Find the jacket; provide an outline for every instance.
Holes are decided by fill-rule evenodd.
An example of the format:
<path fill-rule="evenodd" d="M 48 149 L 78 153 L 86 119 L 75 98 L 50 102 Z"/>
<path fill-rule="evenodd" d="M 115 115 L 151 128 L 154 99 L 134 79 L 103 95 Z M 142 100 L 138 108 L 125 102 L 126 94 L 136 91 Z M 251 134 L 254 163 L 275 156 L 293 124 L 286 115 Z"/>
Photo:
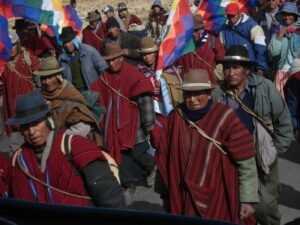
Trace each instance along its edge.
<path fill-rule="evenodd" d="M 86 44 L 79 43 L 77 50 L 80 52 L 80 59 L 81 71 L 85 82 L 88 88 L 89 89 L 90 89 L 90 85 L 96 80 L 98 79 L 100 75 L 108 66 L 107 64 L 102 58 L 95 48 L 92 47 Z M 72 84 L 72 74 L 71 70 L 70 59 L 68 55 L 64 50 L 59 57 L 58 60 L 59 64 L 64 68 L 63 74 L 64 78 L 71 82 Z"/>
<path fill-rule="evenodd" d="M 267 121 L 272 123 L 274 130 L 273 141 L 276 148 L 279 153 L 283 153 L 286 152 L 291 142 L 293 133 L 290 114 L 287 106 L 284 100 L 272 82 L 268 80 L 261 76 L 252 74 L 248 76 L 248 85 L 252 92 L 255 97 L 255 101 L 254 110 L 257 114 L 260 117 Z M 225 92 L 218 85 L 212 94 L 212 98 L 225 104 Z M 255 140 L 258 138 L 256 136 Z M 254 134 L 256 133 L 254 130 Z"/>
<path fill-rule="evenodd" d="M 268 50 L 269 54 L 273 59 L 273 64 L 275 65 L 275 69 L 278 70 L 288 71 L 290 68 L 293 61 L 296 57 L 298 53 L 300 50 L 300 35 L 296 33 L 287 33 L 283 38 L 279 38 L 276 34 L 273 34 L 271 41 L 268 47 Z"/>
<path fill-rule="evenodd" d="M 224 24 L 220 33 L 221 40 L 222 40 L 227 50 L 231 45 L 242 45 L 247 47 L 249 55 L 249 59 L 257 63 L 255 70 L 267 70 L 268 68 L 266 60 L 266 51 L 267 49 L 265 41 L 265 36 L 263 31 L 261 27 L 250 17 L 246 14 L 242 13 L 240 20 L 237 25 L 234 26 L 230 25 L 228 21 Z"/>

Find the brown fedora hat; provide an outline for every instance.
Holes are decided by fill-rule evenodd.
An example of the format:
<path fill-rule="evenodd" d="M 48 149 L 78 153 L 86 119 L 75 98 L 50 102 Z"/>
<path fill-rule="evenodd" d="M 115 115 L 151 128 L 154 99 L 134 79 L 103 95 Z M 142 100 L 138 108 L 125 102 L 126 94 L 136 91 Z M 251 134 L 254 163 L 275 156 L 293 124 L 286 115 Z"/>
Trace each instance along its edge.
<path fill-rule="evenodd" d="M 95 21 L 101 18 L 101 15 L 100 14 L 95 12 L 96 11 L 90 11 L 92 12 L 88 12 L 87 17 L 84 19 L 89 22 Z"/>
<path fill-rule="evenodd" d="M 66 26 L 68 27 L 63 27 L 62 30 L 62 32 L 60 36 L 59 37 L 60 40 L 63 41 L 70 41 L 74 39 L 78 33 L 76 30 L 75 32 L 71 26 Z"/>
<path fill-rule="evenodd" d="M 106 45 L 104 49 L 103 59 L 105 60 L 109 60 L 117 58 L 124 55 L 124 53 L 119 44 L 117 43 L 110 43 L 106 44 Z"/>
<path fill-rule="evenodd" d="M 39 69 L 39 70 L 33 72 L 34 75 L 39 76 L 49 76 L 55 74 L 56 74 L 63 71 L 65 69 L 59 65 L 57 59 L 53 56 L 49 56 L 51 57 L 46 57 L 41 59 L 41 65 Z"/>
<path fill-rule="evenodd" d="M 177 88 L 186 91 L 195 91 L 208 90 L 212 89 L 216 87 L 216 85 L 212 84 L 209 78 L 207 71 L 203 69 L 191 69 L 185 73 L 182 85 L 179 87 Z"/>
<path fill-rule="evenodd" d="M 158 47 L 155 43 L 154 39 L 150 37 L 144 37 L 141 41 L 140 49 L 136 50 L 140 53 L 144 54 L 146 53 L 150 53 L 158 51 Z"/>

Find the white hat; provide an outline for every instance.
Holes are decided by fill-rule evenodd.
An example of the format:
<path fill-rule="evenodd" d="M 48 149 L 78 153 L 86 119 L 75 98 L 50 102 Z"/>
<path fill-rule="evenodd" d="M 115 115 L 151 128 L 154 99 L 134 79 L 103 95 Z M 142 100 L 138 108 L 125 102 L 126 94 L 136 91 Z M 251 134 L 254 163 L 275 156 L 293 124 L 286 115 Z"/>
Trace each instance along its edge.
<path fill-rule="evenodd" d="M 291 75 L 296 73 L 300 71 L 300 53 L 294 60 L 289 71 L 289 72 Z"/>

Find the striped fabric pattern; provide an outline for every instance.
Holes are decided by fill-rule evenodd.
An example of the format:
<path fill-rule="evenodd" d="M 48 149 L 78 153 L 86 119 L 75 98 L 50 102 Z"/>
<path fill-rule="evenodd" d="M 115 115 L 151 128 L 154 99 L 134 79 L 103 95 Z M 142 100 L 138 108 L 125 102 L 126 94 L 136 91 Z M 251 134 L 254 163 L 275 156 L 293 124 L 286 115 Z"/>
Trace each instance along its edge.
<path fill-rule="evenodd" d="M 205 28 L 208 30 L 215 32 L 219 32 L 226 19 L 225 12 L 225 7 L 230 3 L 237 3 L 243 12 L 247 13 L 247 12 L 258 4 L 258 0 L 203 0 L 203 1 L 196 14 L 200 14 L 203 18 L 205 23 Z"/>
<path fill-rule="evenodd" d="M 169 124 L 166 132 L 167 142 L 159 148 L 157 160 L 159 169 L 170 193 L 170 202 L 171 212 L 175 214 L 180 214 L 233 222 L 239 223 L 239 202 L 238 175 L 234 161 L 244 160 L 249 158 L 255 156 L 253 138 L 242 124 L 234 112 L 226 106 L 219 103 L 213 103 L 211 110 L 214 113 L 209 113 L 199 121 L 196 122 L 208 135 L 220 141 L 227 154 L 222 153 L 209 141 L 208 141 L 186 122 L 182 118 L 177 111 L 173 111 L 170 115 L 168 120 Z"/>
<path fill-rule="evenodd" d="M 173 3 L 170 14 L 168 18 L 165 31 L 163 35 L 163 40 L 160 46 L 158 62 L 157 66 L 157 70 L 161 70 L 169 66 L 175 62 L 180 56 L 184 54 L 194 50 L 195 48 L 193 40 L 192 41 L 194 26 L 193 17 L 191 13 L 189 5 L 189 1 L 185 0 L 174 0 Z"/>

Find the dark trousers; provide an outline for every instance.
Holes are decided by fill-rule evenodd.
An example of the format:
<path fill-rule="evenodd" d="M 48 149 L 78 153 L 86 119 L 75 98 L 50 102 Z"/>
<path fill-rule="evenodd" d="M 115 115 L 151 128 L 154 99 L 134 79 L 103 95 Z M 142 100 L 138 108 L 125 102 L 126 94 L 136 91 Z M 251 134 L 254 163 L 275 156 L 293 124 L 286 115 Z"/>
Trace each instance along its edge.
<path fill-rule="evenodd" d="M 148 174 L 152 172 L 154 168 L 154 164 L 153 157 L 146 151 L 148 150 L 150 146 L 148 142 L 149 141 L 147 141 L 135 145 L 133 149 L 134 150 L 126 150 L 122 151 L 122 161 L 120 165 L 119 166 L 119 173 L 122 186 L 126 188 L 130 187 L 130 185 L 134 179 L 140 175 L 142 176 L 144 173 Z"/>

